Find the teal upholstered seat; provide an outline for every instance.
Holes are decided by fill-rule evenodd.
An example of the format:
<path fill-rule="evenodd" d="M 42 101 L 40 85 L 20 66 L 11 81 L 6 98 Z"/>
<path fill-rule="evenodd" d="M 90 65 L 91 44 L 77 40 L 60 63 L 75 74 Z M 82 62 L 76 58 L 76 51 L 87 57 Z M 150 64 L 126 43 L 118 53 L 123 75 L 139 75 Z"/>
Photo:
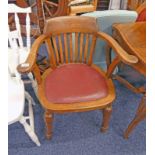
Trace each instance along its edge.
<path fill-rule="evenodd" d="M 94 17 L 98 20 L 97 21 L 99 28 L 99 30 L 106 33 L 110 35 L 112 35 L 112 25 L 115 23 L 120 23 L 135 22 L 137 18 L 137 12 L 133 11 L 123 10 L 108 10 L 104 11 L 96 11 L 88 13 L 83 14 L 82 16 L 89 16 Z M 105 51 L 105 43 L 103 41 L 99 40 L 98 39 L 97 43 L 93 58 L 94 62 L 95 63 L 102 66 L 105 66 L 105 53 L 102 51 Z"/>

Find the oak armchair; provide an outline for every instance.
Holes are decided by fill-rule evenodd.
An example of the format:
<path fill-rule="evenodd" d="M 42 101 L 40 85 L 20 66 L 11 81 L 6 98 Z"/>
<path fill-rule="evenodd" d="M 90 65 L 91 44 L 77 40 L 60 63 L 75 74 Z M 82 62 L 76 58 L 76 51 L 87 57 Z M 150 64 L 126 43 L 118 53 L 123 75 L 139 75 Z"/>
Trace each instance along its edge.
<path fill-rule="evenodd" d="M 44 29 L 44 33 L 38 38 L 36 40 L 33 45 L 29 56 L 25 63 L 19 65 L 17 70 L 21 73 L 33 72 L 38 84 L 38 97 L 42 106 L 45 110 L 45 114 L 44 116 L 46 127 L 46 136 L 49 140 L 52 135 L 52 125 L 54 113 L 58 113 L 79 112 L 101 109 L 103 112 L 103 121 L 101 131 L 105 131 L 108 129 L 110 116 L 112 111 L 112 103 L 115 98 L 115 90 L 111 77 L 110 79 L 111 74 L 119 62 L 122 61 L 128 64 L 135 63 L 138 61 L 136 57 L 127 54 L 118 44 L 114 39 L 108 35 L 102 32 L 98 32 L 98 27 L 95 18 L 89 17 L 81 17 L 73 16 L 71 17 L 59 17 L 48 20 L 46 24 Z M 113 48 L 117 55 L 109 67 L 107 73 L 95 65 L 93 63 L 93 55 L 96 43 L 98 39 L 104 40 Z M 41 75 L 36 62 L 36 58 L 39 47 L 44 43 L 46 45 L 50 61 L 51 67 L 45 71 L 43 75 Z"/>

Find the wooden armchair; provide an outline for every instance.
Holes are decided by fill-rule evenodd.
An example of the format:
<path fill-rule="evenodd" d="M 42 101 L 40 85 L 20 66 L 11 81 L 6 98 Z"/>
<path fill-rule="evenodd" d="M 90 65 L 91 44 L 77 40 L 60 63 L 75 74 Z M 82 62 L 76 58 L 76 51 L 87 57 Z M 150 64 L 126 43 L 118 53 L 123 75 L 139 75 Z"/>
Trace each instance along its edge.
<path fill-rule="evenodd" d="M 18 71 L 21 73 L 33 72 L 37 80 L 38 84 L 38 96 L 41 104 L 45 110 L 45 114 L 44 116 L 46 127 L 46 137 L 49 139 L 52 135 L 52 125 L 54 113 L 82 112 L 87 111 L 99 109 L 103 110 L 104 120 L 100 131 L 105 131 L 108 129 L 110 116 L 112 111 L 112 103 L 115 98 L 115 89 L 112 81 L 110 77 L 117 64 L 121 61 L 128 64 L 135 63 L 138 61 L 136 57 L 129 55 L 119 46 L 117 42 L 108 35 L 104 33 L 98 31 L 98 27 L 96 23 L 96 19 L 91 17 L 80 17 L 74 16 L 72 17 L 59 17 L 48 20 L 46 24 L 44 29 L 44 33 L 38 38 L 36 40 L 33 45 L 29 56 L 25 63 L 18 66 Z M 106 41 L 112 48 L 116 51 L 117 55 L 113 62 L 109 67 L 108 71 L 106 72 L 101 69 L 93 64 L 93 54 L 97 40 L 99 38 Z M 40 74 L 38 67 L 36 63 L 36 58 L 39 47 L 45 42 L 47 49 L 48 53 L 51 67 L 45 71 L 43 75 Z"/>

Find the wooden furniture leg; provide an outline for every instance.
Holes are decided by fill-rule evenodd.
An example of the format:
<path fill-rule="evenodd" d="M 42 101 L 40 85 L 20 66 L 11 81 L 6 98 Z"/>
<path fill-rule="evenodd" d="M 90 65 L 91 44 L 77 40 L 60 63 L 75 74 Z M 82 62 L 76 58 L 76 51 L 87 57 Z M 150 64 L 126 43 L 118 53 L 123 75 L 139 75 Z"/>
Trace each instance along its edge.
<path fill-rule="evenodd" d="M 99 109 L 103 108 L 103 121 L 101 131 L 106 131 L 109 126 L 110 117 L 112 112 L 112 103 L 116 97 L 115 88 L 112 79 L 111 80 L 112 73 L 121 61 L 128 64 L 134 64 L 138 62 L 138 60 L 135 56 L 127 54 L 121 47 L 118 43 L 105 33 L 99 32 L 96 20 L 97 19 L 84 16 L 79 17 L 75 16 L 65 17 L 54 18 L 46 21 L 46 25 L 44 29 L 44 34 L 37 38 L 32 46 L 32 51 L 24 64 L 18 65 L 18 72 L 23 73 L 33 72 L 38 85 L 38 94 L 39 100 L 42 106 L 45 110 L 45 114 L 44 116 L 46 127 L 46 136 L 49 140 L 52 135 L 52 129 L 53 113 L 62 113 L 79 112 L 90 111 Z M 97 39 L 101 39 L 107 42 L 113 48 L 117 55 L 113 60 L 106 72 L 93 63 L 93 56 L 95 49 Z M 50 67 L 41 75 L 38 65 L 36 62 L 36 56 L 39 51 L 39 47 L 45 42 L 47 50 L 49 56 Z M 28 63 L 30 65 L 26 67 L 23 66 Z M 63 35 L 63 38 L 60 36 Z M 73 33 L 75 34 L 73 37 Z M 54 85 L 50 84 L 54 83 Z"/>
<path fill-rule="evenodd" d="M 45 113 L 44 117 L 46 128 L 46 133 L 45 134 L 47 139 L 51 139 L 52 135 L 52 127 L 53 119 L 53 115 L 50 111 L 46 110 Z"/>
<path fill-rule="evenodd" d="M 144 95 L 140 103 L 135 116 L 134 119 L 133 119 L 124 133 L 124 138 L 127 139 L 129 135 L 136 126 L 144 119 L 145 119 L 146 115 L 146 96 Z"/>
<path fill-rule="evenodd" d="M 124 85 L 133 92 L 136 93 L 145 93 L 145 87 L 144 86 L 136 87 L 130 83 L 125 79 L 118 75 L 113 75 L 113 79 L 117 80 L 118 81 Z"/>
<path fill-rule="evenodd" d="M 105 132 L 109 127 L 109 123 L 112 111 L 112 106 L 110 106 L 112 105 L 108 106 L 104 109 L 103 110 L 103 120 L 101 128 L 101 132 Z"/>

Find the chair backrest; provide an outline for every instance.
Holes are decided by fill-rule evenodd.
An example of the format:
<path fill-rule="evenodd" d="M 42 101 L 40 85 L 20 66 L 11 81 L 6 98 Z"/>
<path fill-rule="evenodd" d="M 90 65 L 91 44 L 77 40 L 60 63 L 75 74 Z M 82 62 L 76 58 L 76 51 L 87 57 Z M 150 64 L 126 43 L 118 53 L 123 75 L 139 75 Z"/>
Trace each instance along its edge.
<path fill-rule="evenodd" d="M 51 61 L 51 65 L 53 68 L 62 63 L 78 62 L 83 63 L 81 62 L 86 63 L 90 65 L 92 62 L 92 58 L 95 47 L 97 37 L 96 36 L 97 31 L 98 33 L 98 28 L 97 26 L 96 19 L 91 17 L 82 17 L 80 18 L 76 16 L 70 17 L 65 16 L 67 17 L 63 17 L 59 18 L 59 17 L 48 20 L 44 28 L 44 35 L 48 36 L 45 40 L 46 45 L 49 57 Z"/>
<path fill-rule="evenodd" d="M 82 16 L 87 16 L 96 18 L 98 26 L 99 26 L 99 31 L 104 32 L 112 36 L 112 25 L 115 23 L 120 23 L 135 22 L 137 17 L 137 13 L 136 11 L 118 10 L 107 10 L 105 11 L 97 11 L 83 14 Z M 105 42 L 98 40 L 97 43 L 94 56 L 93 59 L 95 63 L 101 65 L 105 66 Z"/>
<path fill-rule="evenodd" d="M 14 4 L 8 4 L 8 13 L 12 13 L 10 14 L 13 15 L 14 19 L 14 26 L 10 28 L 9 24 L 8 27 L 8 40 L 9 44 L 8 53 L 9 51 L 8 55 L 9 69 L 12 74 L 16 74 L 18 77 L 16 68 L 18 64 L 24 62 L 26 59 L 30 51 L 31 46 L 30 29 L 30 17 L 31 9 L 30 7 L 26 8 L 21 8 Z M 22 21 L 24 20 L 19 18 L 18 14 L 22 14 L 26 15 L 25 21 L 26 27 L 25 25 L 26 31 L 26 36 L 22 37 L 21 31 L 22 33 L 21 25 L 21 19 Z M 13 27 L 13 31 L 12 29 Z"/>
<path fill-rule="evenodd" d="M 13 4 L 8 4 L 8 13 L 14 14 L 15 24 L 15 30 L 10 30 L 9 25 L 8 28 L 9 31 L 8 36 L 10 46 L 12 49 L 23 48 L 24 45 L 21 32 L 21 27 L 20 20 L 18 16 L 19 13 L 26 14 L 26 20 L 25 18 L 26 22 L 25 21 L 26 25 L 26 43 L 25 47 L 26 46 L 28 51 L 29 51 L 31 46 L 30 31 L 30 19 L 31 7 L 25 8 L 18 7 L 17 5 Z"/>

